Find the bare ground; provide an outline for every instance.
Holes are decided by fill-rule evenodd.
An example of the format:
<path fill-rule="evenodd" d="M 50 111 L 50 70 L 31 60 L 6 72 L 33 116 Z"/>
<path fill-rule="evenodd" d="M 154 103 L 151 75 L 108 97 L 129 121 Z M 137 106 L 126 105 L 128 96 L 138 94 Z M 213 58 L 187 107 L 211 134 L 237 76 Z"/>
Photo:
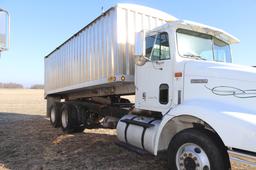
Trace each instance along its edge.
<path fill-rule="evenodd" d="M 45 118 L 45 102 L 43 99 L 43 90 L 6 90 L 0 89 L 0 169 L 54 169 L 139 169 L 159 169 L 157 170 L 166 169 L 166 161 L 163 156 L 158 157 L 154 157 L 150 155 L 141 155 L 127 150 L 116 145 L 117 140 L 115 134 L 116 134 L 115 130 L 109 129 L 100 129 L 86 130 L 84 133 L 68 135 L 63 133 L 60 129 L 55 129 L 50 126 L 49 120 Z"/>

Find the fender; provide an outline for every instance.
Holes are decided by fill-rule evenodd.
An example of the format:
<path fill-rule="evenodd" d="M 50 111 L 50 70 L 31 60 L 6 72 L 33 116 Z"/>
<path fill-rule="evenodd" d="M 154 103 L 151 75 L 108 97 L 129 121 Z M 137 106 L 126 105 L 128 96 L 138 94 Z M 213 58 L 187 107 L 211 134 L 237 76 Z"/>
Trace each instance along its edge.
<path fill-rule="evenodd" d="M 176 117 L 181 116 L 190 116 L 195 117 L 203 121 L 209 125 L 220 137 L 225 145 L 230 148 L 234 148 L 241 149 L 249 151 L 256 152 L 256 114 L 249 110 L 244 109 L 231 104 L 221 103 L 217 101 L 197 100 L 190 100 L 192 101 L 187 101 L 175 107 L 167 112 L 164 116 L 159 126 L 158 131 L 156 134 L 155 142 L 154 155 L 157 155 L 159 148 L 159 143 L 161 139 L 161 134 L 165 128 L 168 123 Z M 172 139 L 168 139 L 169 141 Z"/>

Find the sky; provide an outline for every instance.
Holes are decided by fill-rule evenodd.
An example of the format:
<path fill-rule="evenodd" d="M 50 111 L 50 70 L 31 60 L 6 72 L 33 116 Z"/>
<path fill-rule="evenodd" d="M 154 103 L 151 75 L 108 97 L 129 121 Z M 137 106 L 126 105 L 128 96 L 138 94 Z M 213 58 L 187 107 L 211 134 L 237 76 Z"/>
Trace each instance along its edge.
<path fill-rule="evenodd" d="M 94 19 L 101 14 L 101 7 L 103 6 L 105 10 L 118 3 L 133 3 L 147 6 L 161 10 L 170 14 L 180 19 L 190 20 L 212 26 L 222 29 L 240 39 L 241 42 L 232 46 L 233 62 L 237 64 L 248 65 L 256 65 L 256 55 L 254 51 L 256 47 L 256 0 L 226 0 L 228 1 L 219 0 L 136 0 L 71 0 L 0 0 L 0 7 L 8 11 L 11 16 L 11 41 L 10 50 L 1 54 L 0 63 L 0 82 L 14 82 L 22 84 L 28 87 L 34 84 L 44 84 L 44 57 L 71 36 Z"/>

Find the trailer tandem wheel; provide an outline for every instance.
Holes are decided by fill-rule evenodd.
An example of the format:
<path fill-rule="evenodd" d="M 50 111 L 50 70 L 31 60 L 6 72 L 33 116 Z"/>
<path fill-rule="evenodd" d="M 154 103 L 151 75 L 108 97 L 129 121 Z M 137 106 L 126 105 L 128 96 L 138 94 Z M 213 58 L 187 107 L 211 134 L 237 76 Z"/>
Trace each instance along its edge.
<path fill-rule="evenodd" d="M 55 128 L 57 128 L 61 126 L 61 115 L 60 111 L 61 107 L 61 103 L 58 103 L 56 102 L 51 106 L 50 111 L 50 119 L 51 125 Z"/>
<path fill-rule="evenodd" d="M 85 127 L 81 122 L 79 119 L 78 115 L 79 113 L 80 115 L 79 110 L 74 104 L 70 103 L 66 103 L 62 106 L 61 113 L 61 126 L 63 131 L 67 133 L 72 133 L 83 132 L 85 128 Z"/>

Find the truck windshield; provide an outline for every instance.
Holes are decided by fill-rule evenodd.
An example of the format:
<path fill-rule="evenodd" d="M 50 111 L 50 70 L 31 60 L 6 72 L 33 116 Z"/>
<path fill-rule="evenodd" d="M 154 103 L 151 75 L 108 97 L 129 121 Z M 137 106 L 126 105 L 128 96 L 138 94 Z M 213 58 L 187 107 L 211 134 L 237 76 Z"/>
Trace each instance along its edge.
<path fill-rule="evenodd" d="M 231 61 L 231 56 L 229 44 L 226 43 L 210 35 L 192 31 L 183 29 L 178 29 L 177 32 L 177 41 L 179 54 L 184 57 L 199 59 L 211 61 L 223 62 L 227 62 L 230 63 Z"/>

